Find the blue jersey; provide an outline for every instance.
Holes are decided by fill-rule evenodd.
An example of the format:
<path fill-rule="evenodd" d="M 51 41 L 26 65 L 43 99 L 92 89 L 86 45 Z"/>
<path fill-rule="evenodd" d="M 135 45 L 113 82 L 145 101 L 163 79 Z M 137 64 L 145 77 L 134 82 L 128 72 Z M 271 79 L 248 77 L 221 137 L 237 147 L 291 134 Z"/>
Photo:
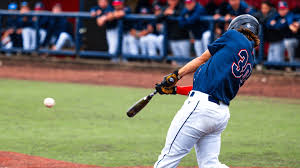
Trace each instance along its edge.
<path fill-rule="evenodd" d="M 239 32 L 235 30 L 230 30 L 225 33 L 218 39 L 207 47 L 212 56 L 207 62 L 199 67 L 195 73 L 194 76 L 193 90 L 199 91 L 210 95 L 228 105 L 229 105 L 230 101 L 235 97 L 239 89 L 249 77 L 251 74 L 254 63 L 254 57 L 252 53 L 254 44 L 254 42 L 248 40 L 244 35 Z"/>
<path fill-rule="evenodd" d="M 233 9 L 231 5 L 228 4 L 227 10 L 230 15 L 237 16 L 244 14 L 249 14 L 253 13 L 253 10 L 248 6 L 246 2 L 242 1 L 240 1 L 240 5 L 238 9 L 236 10 Z"/>
<path fill-rule="evenodd" d="M 18 23 L 18 27 L 23 28 L 29 27 L 34 28 L 34 26 L 35 28 L 34 23 L 32 19 L 34 17 L 30 16 L 23 16 L 19 17 L 19 19 L 17 25 Z"/>
<path fill-rule="evenodd" d="M 7 29 L 13 28 L 14 29 L 19 28 L 20 27 L 19 22 L 19 17 L 17 16 L 7 16 L 6 24 L 5 24 Z"/>
<path fill-rule="evenodd" d="M 285 16 L 283 17 L 281 16 L 277 13 L 271 18 L 267 21 L 266 28 L 272 33 L 277 35 L 275 36 L 271 36 L 269 40 L 273 41 L 272 42 L 276 41 L 280 41 L 284 39 L 285 38 L 290 38 L 294 36 L 294 33 L 291 32 L 289 28 L 289 24 L 290 25 L 295 21 L 296 21 L 294 16 L 292 12 L 290 12 Z M 273 25 L 271 25 L 271 21 L 273 21 L 274 19 L 276 23 Z"/>
<path fill-rule="evenodd" d="M 110 5 L 109 5 L 105 8 L 101 8 L 100 6 L 96 6 L 91 8 L 90 12 L 96 12 L 100 10 L 101 11 L 99 15 L 98 13 L 96 16 L 96 18 L 98 18 L 109 13 L 114 11 L 114 8 Z M 117 26 L 117 22 L 115 21 L 111 21 L 106 23 L 106 28 L 109 29 L 115 29 Z"/>
<path fill-rule="evenodd" d="M 49 20 L 49 22 L 48 31 L 51 36 L 55 36 L 57 37 L 63 32 L 65 32 L 71 35 L 72 37 L 73 33 L 73 27 L 71 23 L 69 22 L 68 22 L 67 18 L 61 17 L 51 17 Z"/>
<path fill-rule="evenodd" d="M 108 8 L 102 9 L 102 14 L 99 16 L 108 15 L 106 14 L 110 13 L 114 11 L 114 8 L 113 7 L 109 5 L 109 6 L 106 7 Z M 106 28 L 109 29 L 115 29 L 117 26 L 117 22 L 115 21 L 110 21 L 112 22 L 107 22 L 106 24 Z"/>
<path fill-rule="evenodd" d="M 123 31 L 124 33 L 128 33 L 133 27 L 135 25 L 136 21 L 132 20 L 125 20 L 123 23 Z M 124 9 L 123 9 L 126 15 L 131 13 L 131 9 L 130 8 L 125 6 Z M 113 20 L 116 22 L 117 22 L 117 20 Z"/>
<path fill-rule="evenodd" d="M 50 18 L 47 16 L 41 16 L 39 22 L 39 26 L 42 30 L 43 29 L 47 30 L 49 25 L 48 26 Z"/>
<path fill-rule="evenodd" d="M 295 20 L 293 13 L 289 12 L 286 16 L 282 17 L 277 13 L 271 18 L 268 20 L 267 25 L 266 23 L 267 28 L 271 29 L 275 29 L 282 30 L 289 27 L 289 25 L 291 25 Z M 274 20 L 277 22 L 273 25 L 271 25 L 271 21 Z"/>
<path fill-rule="evenodd" d="M 97 6 L 95 6 L 91 8 L 90 11 L 91 12 L 97 12 L 98 10 L 102 10 L 101 7 Z"/>

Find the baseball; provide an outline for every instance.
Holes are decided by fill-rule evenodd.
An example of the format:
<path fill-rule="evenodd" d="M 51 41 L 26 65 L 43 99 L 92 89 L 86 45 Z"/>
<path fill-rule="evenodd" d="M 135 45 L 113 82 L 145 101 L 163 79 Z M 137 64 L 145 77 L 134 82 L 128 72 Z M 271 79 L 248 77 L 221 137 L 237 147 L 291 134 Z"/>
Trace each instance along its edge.
<path fill-rule="evenodd" d="M 52 98 L 45 98 L 44 101 L 44 105 L 49 108 L 53 107 L 55 104 L 55 100 Z"/>

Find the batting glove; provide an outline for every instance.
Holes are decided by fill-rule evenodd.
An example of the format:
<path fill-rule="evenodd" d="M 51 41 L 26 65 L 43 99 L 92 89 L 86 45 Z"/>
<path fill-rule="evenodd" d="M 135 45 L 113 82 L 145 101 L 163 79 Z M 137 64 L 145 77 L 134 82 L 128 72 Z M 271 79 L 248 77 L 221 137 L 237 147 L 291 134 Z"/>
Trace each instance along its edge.
<path fill-rule="evenodd" d="M 171 94 L 176 95 L 177 86 L 176 88 L 176 86 L 170 87 L 165 87 L 160 84 L 156 84 L 156 87 L 155 88 L 158 93 L 162 95 L 167 95 Z"/>

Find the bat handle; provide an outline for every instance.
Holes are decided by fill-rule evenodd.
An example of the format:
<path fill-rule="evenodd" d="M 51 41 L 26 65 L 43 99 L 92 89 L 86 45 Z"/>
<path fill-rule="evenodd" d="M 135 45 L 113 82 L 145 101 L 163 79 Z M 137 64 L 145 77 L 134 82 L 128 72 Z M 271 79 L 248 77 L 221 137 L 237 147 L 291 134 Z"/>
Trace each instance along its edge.
<path fill-rule="evenodd" d="M 149 95 L 149 97 L 153 97 L 154 95 L 158 93 L 155 89 L 155 91 Z"/>

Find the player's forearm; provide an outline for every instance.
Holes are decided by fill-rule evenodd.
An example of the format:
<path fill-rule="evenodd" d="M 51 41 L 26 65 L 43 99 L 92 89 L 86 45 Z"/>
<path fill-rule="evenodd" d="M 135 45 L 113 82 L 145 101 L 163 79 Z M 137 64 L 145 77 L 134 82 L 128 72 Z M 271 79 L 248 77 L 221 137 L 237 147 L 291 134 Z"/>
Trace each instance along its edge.
<path fill-rule="evenodd" d="M 181 68 L 179 69 L 178 74 L 180 78 L 181 78 L 188 74 L 192 73 L 196 71 L 198 67 L 205 63 L 211 56 L 210 52 L 208 51 L 210 50 L 206 50 L 201 56 L 194 59 L 187 64 Z"/>
<path fill-rule="evenodd" d="M 111 12 L 106 14 L 107 18 L 108 21 L 112 21 L 114 18 L 113 13 Z"/>

